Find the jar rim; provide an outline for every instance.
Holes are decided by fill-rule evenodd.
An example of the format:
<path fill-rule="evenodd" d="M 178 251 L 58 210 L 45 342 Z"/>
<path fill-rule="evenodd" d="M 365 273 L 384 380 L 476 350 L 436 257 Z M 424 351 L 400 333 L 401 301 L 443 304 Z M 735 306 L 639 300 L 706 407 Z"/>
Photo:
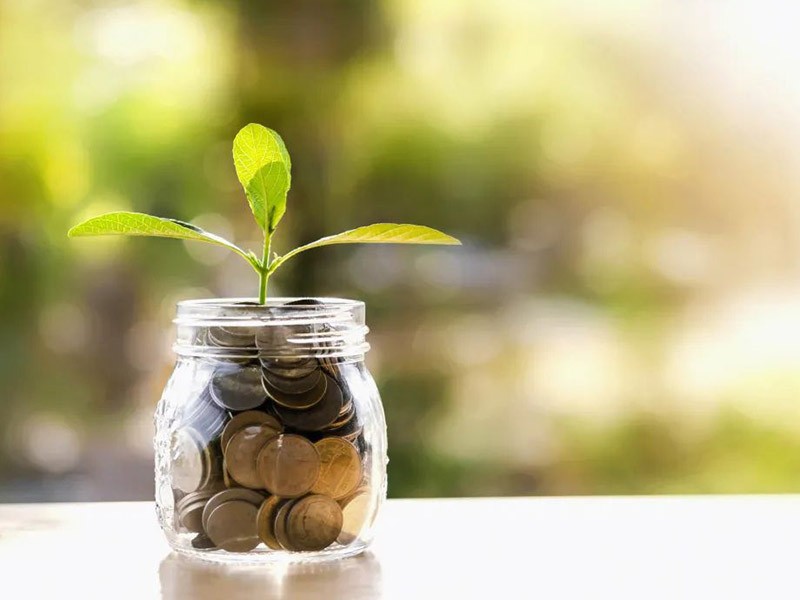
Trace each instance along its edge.
<path fill-rule="evenodd" d="M 370 348 L 365 338 L 369 330 L 365 323 L 365 304 L 361 301 L 329 297 L 316 298 L 304 297 L 277 297 L 268 299 L 267 304 L 259 304 L 252 298 L 213 298 L 178 301 L 176 318 L 172 321 L 177 325 L 177 339 L 173 348 L 180 355 L 207 356 L 251 356 L 255 352 L 261 357 L 300 356 L 345 356 L 362 355 Z M 271 338 L 269 347 L 254 348 L 250 343 L 240 346 L 235 341 L 237 337 L 250 337 L 261 331 Z M 208 345 L 209 338 L 201 333 L 209 328 L 227 332 L 227 336 L 233 335 L 234 344 Z"/>
<path fill-rule="evenodd" d="M 177 323 L 202 320 L 247 321 L 251 320 L 270 321 L 276 317 L 271 310 L 280 307 L 282 311 L 281 321 L 285 321 L 293 316 L 302 319 L 316 316 L 321 312 L 338 311 L 364 311 L 365 306 L 364 301 L 333 297 L 271 297 L 263 304 L 258 303 L 257 298 L 235 298 L 222 297 L 218 298 L 190 299 L 177 302 L 176 317 L 174 321 Z M 308 301 L 308 304 L 298 304 L 303 301 Z"/>

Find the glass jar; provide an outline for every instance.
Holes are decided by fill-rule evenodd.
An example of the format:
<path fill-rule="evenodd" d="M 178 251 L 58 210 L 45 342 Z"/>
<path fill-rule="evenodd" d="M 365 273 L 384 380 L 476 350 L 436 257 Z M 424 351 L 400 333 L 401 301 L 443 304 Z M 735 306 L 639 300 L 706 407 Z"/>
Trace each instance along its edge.
<path fill-rule="evenodd" d="M 386 494 L 387 445 L 385 419 L 377 388 L 363 361 L 367 349 L 364 303 L 350 300 L 273 298 L 265 305 L 242 299 L 216 299 L 179 302 L 177 310 L 177 339 L 174 348 L 179 359 L 156 410 L 155 461 L 156 506 L 160 524 L 172 548 L 180 553 L 222 562 L 322 561 L 361 553 L 371 542 L 373 523 Z"/>

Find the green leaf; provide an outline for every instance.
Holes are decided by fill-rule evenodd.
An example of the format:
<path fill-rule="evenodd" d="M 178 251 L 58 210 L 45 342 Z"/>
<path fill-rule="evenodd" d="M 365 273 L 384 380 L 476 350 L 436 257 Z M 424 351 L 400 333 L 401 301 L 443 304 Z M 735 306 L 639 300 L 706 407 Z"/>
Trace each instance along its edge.
<path fill-rule="evenodd" d="M 225 247 L 235 252 L 252 264 L 252 258 L 243 250 L 234 244 L 217 235 L 207 232 L 196 226 L 176 219 L 162 218 L 141 213 L 129 212 L 111 212 L 91 218 L 71 228 L 68 233 L 70 237 L 116 235 L 161 237 L 200 241 Z"/>
<path fill-rule="evenodd" d="M 233 145 L 233 157 L 238 179 L 243 186 L 255 218 L 262 230 L 272 233 L 285 211 L 287 194 L 291 184 L 291 160 L 282 138 L 274 131 L 258 124 L 249 124 L 236 135 Z"/>
<path fill-rule="evenodd" d="M 287 195 L 290 183 L 288 174 L 283 163 L 274 160 L 259 169 L 246 187 L 246 193 L 254 216 L 260 227 L 271 234 L 276 228 L 286 209 Z"/>
<path fill-rule="evenodd" d="M 275 161 L 282 162 L 286 167 L 287 172 L 291 173 L 291 163 L 289 154 L 281 137 L 277 132 L 258 124 L 249 124 L 240 130 L 235 137 L 233 145 L 233 157 L 238 178 L 245 189 L 250 181 L 261 168 L 268 163 Z"/>
<path fill-rule="evenodd" d="M 342 244 L 357 244 L 361 243 L 374 244 L 384 243 L 407 244 L 462 245 L 459 240 L 440 231 L 426 226 L 406 224 L 380 223 L 361 227 L 325 237 L 294 249 L 275 261 L 271 269 L 273 271 L 279 267 L 285 261 L 299 253 L 310 249 L 329 245 Z"/>

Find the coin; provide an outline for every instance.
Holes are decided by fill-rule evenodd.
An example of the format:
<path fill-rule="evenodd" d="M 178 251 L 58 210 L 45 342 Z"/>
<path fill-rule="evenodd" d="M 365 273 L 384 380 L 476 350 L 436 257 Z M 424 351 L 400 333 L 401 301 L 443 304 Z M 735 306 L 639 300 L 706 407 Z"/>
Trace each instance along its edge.
<path fill-rule="evenodd" d="M 202 512 L 207 502 L 215 493 L 211 491 L 198 491 L 186 495 L 175 505 L 179 523 L 186 529 L 199 534 L 203 531 L 202 524 Z"/>
<path fill-rule="evenodd" d="M 275 404 L 275 410 L 282 422 L 286 425 L 302 431 L 319 431 L 330 425 L 337 419 L 343 404 L 343 398 L 341 390 L 335 380 L 325 374 L 325 379 L 327 383 L 325 394 L 321 400 L 308 410 L 293 410 L 279 404 Z"/>
<path fill-rule="evenodd" d="M 208 328 L 206 336 L 207 341 L 214 345 L 232 348 L 236 348 L 247 349 L 255 347 L 255 338 L 256 330 L 249 327 L 225 327 L 220 326 Z"/>
<path fill-rule="evenodd" d="M 337 541 L 341 544 L 346 545 L 351 543 L 358 538 L 372 510 L 372 506 L 370 494 L 368 490 L 361 490 L 339 502 L 342 508 L 343 518 L 343 523 L 341 532 L 338 536 Z"/>
<path fill-rule="evenodd" d="M 296 359 L 284 358 L 266 358 L 262 357 L 260 361 L 264 370 L 276 376 L 289 379 L 294 379 L 303 378 L 311 375 L 319 369 L 319 364 L 315 358 L 311 357 L 300 357 Z"/>
<path fill-rule="evenodd" d="M 244 487 L 258 489 L 263 487 L 261 478 L 257 469 L 256 459 L 266 442 L 280 433 L 267 424 L 258 424 L 244 427 L 235 433 L 231 438 L 225 450 L 225 459 L 227 468 L 231 478 Z"/>
<path fill-rule="evenodd" d="M 261 370 L 258 365 L 226 365 L 218 367 L 210 383 L 210 390 L 211 398 L 221 407 L 236 411 L 250 410 L 262 404 L 267 399 L 261 382 Z"/>
<path fill-rule="evenodd" d="M 199 440 L 199 434 L 194 430 L 188 427 L 184 427 L 174 431 L 171 437 L 170 447 L 172 486 L 184 492 L 192 492 L 200 488 L 208 471 L 207 459 Z"/>
<path fill-rule="evenodd" d="M 224 426 L 227 416 L 227 411 L 217 405 L 211 398 L 207 388 L 185 407 L 180 421 L 182 425 L 188 425 L 198 432 L 204 443 L 208 443 L 218 436 Z"/>
<path fill-rule="evenodd" d="M 355 415 L 355 411 L 351 401 L 350 408 L 339 415 L 337 418 L 329 427 L 330 430 L 339 429 L 351 422 Z"/>
<path fill-rule="evenodd" d="M 343 522 L 343 515 L 342 510 L 337 502 L 327 496 L 316 494 L 312 494 L 299 500 L 290 508 L 286 517 L 286 529 L 287 537 L 294 549 L 304 551 L 317 551 L 325 548 L 334 542 L 341 533 Z"/>
<path fill-rule="evenodd" d="M 260 540 L 257 534 L 256 523 L 258 508 L 247 501 L 233 500 L 221 504 L 212 511 L 207 519 L 206 533 L 209 539 L 218 547 L 231 552 L 246 552 L 255 548 Z"/>
<path fill-rule="evenodd" d="M 277 432 L 281 432 L 283 428 L 279 421 L 273 416 L 260 411 L 245 411 L 234 416 L 225 426 L 221 436 L 221 449 L 225 450 L 229 441 L 234 434 L 246 426 L 261 424 L 268 425 Z"/>
<path fill-rule="evenodd" d="M 317 385 L 322 376 L 322 370 L 316 369 L 306 376 L 297 378 L 289 378 L 277 375 L 269 371 L 265 370 L 263 374 L 264 379 L 269 386 L 285 394 L 301 394 L 309 392 Z"/>
<path fill-rule="evenodd" d="M 248 502 L 258 508 L 263 503 L 265 496 L 261 493 L 254 490 L 243 488 L 232 488 L 218 492 L 208 500 L 202 515 L 202 520 L 203 528 L 207 530 L 207 521 L 212 511 L 222 504 L 226 502 L 237 500 Z"/>
<path fill-rule="evenodd" d="M 191 544 L 193 548 L 207 550 L 213 549 L 216 547 L 213 541 L 208 538 L 204 533 L 200 533 L 191 540 Z"/>
<path fill-rule="evenodd" d="M 313 407 L 324 398 L 328 385 L 329 379 L 324 376 L 319 376 L 313 388 L 303 393 L 292 394 L 284 392 L 273 387 L 265 377 L 263 380 L 263 385 L 266 392 L 277 404 L 285 408 L 296 410 L 307 409 Z"/>
<path fill-rule="evenodd" d="M 274 526 L 274 533 L 276 540 L 283 549 L 290 550 L 296 550 L 288 536 L 287 527 L 287 517 L 289 511 L 296 501 L 297 500 L 288 500 L 281 504 L 275 514 Z"/>
<path fill-rule="evenodd" d="M 275 536 L 275 522 L 276 514 L 282 503 L 289 501 L 274 495 L 269 497 L 264 501 L 259 509 L 257 517 L 257 527 L 260 539 L 270 548 L 276 550 L 281 550 L 282 547 Z"/>
<path fill-rule="evenodd" d="M 272 494 L 287 498 L 295 498 L 308 492 L 316 481 L 320 467 L 320 458 L 317 450 L 313 443 L 301 436 L 293 434 L 282 434 L 272 438 L 265 443 L 261 449 L 256 460 L 257 470 L 264 488 Z"/>
<path fill-rule="evenodd" d="M 334 499 L 344 498 L 356 490 L 362 478 L 362 467 L 359 453 L 352 444 L 338 437 L 325 437 L 314 444 L 320 456 L 320 471 L 317 479 L 311 491 L 317 494 L 324 494 Z"/>

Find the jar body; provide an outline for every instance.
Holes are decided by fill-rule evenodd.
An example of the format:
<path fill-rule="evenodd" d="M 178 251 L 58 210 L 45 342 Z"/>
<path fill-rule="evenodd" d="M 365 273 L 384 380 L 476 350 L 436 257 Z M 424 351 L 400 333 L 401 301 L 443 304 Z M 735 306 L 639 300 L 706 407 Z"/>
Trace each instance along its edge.
<path fill-rule="evenodd" d="M 184 554 L 222 562 L 320 561 L 358 554 L 371 542 L 374 522 L 386 493 L 386 429 L 382 405 L 374 382 L 364 363 L 363 305 L 348 301 L 275 299 L 266 307 L 240 301 L 200 301 L 179 304 L 177 353 L 179 358 L 155 413 L 156 501 L 159 522 L 172 548 Z"/>

